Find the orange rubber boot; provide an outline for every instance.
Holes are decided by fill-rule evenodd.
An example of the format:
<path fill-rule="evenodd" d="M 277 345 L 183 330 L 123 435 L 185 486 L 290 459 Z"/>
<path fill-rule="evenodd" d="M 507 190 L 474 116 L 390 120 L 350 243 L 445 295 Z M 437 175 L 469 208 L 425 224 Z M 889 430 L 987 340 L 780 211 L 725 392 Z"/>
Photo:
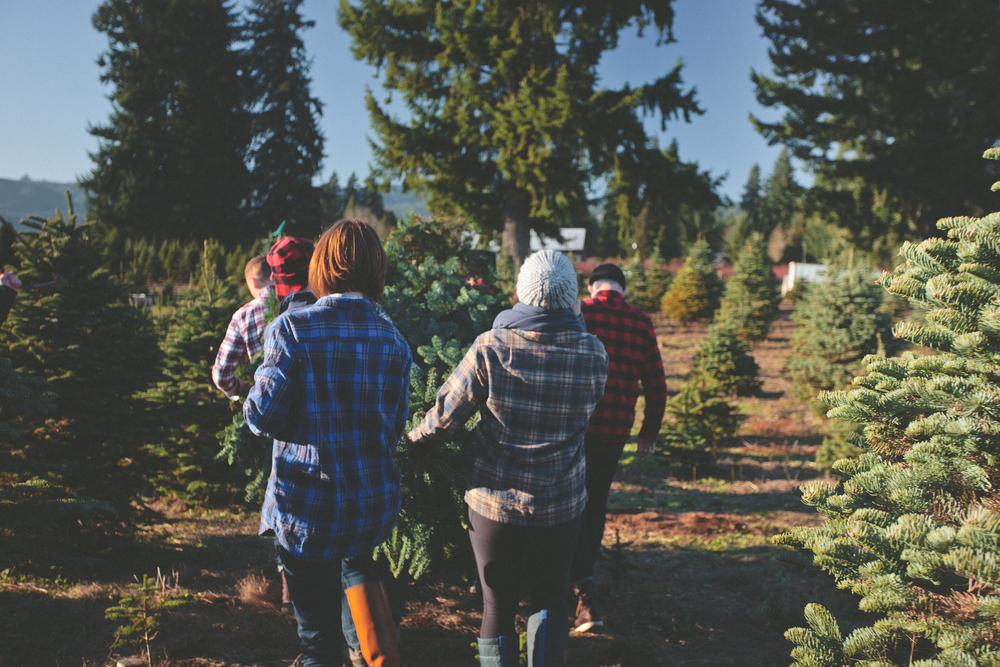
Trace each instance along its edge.
<path fill-rule="evenodd" d="M 348 588 L 345 591 L 359 640 L 362 654 L 370 667 L 401 667 L 396 630 L 385 588 L 381 581 L 371 581 Z"/>

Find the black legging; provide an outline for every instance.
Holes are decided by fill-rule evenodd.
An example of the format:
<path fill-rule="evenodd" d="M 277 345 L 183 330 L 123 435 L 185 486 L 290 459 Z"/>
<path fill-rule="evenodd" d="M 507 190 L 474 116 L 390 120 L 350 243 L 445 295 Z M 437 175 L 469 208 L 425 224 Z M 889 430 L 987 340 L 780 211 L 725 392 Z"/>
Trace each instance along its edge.
<path fill-rule="evenodd" d="M 515 635 L 515 617 L 518 609 L 521 577 L 527 581 L 532 614 L 544 609 L 566 616 L 567 611 L 567 596 L 569 584 L 569 568 L 577 541 L 579 519 L 574 519 L 566 523 L 549 527 L 529 527 L 496 522 L 469 510 L 470 527 L 469 534 L 477 565 L 484 603 L 483 618 L 480 637 L 484 639 Z"/>

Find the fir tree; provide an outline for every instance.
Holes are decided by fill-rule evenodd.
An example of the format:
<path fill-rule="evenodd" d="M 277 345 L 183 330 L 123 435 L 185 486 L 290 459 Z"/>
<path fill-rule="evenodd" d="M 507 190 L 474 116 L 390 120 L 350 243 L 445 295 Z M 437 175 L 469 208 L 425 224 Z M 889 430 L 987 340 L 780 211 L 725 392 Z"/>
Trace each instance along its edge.
<path fill-rule="evenodd" d="M 830 519 L 819 527 L 795 529 L 775 539 L 813 552 L 815 563 L 834 576 L 839 586 L 860 595 L 859 608 L 877 614 L 879 619 L 844 636 L 832 615 L 817 604 L 806 607 L 807 628 L 792 628 L 785 635 L 797 645 L 792 654 L 798 665 L 996 665 L 1000 660 L 1000 638 L 998 634 L 1000 587 L 1000 515 L 997 495 L 1000 398 L 1000 307 L 997 302 L 1000 285 L 1000 213 L 980 218 L 948 218 L 937 223 L 949 240 L 935 238 L 901 247 L 902 264 L 879 280 L 883 286 L 925 310 L 925 324 L 897 323 L 896 335 L 937 351 L 933 356 L 909 352 L 898 358 L 868 356 L 866 374 L 854 380 L 854 389 L 824 395 L 833 417 L 863 426 L 864 455 L 835 463 L 836 485 L 817 480 L 802 485 L 802 499 Z M 985 156 L 998 159 L 1000 151 L 992 148 Z"/>
<path fill-rule="evenodd" d="M 702 343 L 695 355 L 689 381 L 702 390 L 726 396 L 753 396 L 758 394 L 761 384 L 759 377 L 759 367 L 755 360 L 747 353 L 747 345 L 726 326 L 716 324 L 709 328 L 708 336 Z"/>
<path fill-rule="evenodd" d="M 67 192 L 67 216 L 21 221 L 29 230 L 18 234 L 13 246 L 23 287 L 6 322 L 0 328 L 0 337 L 9 342 L 5 352 L 0 417 L 10 418 L 9 408 L 17 410 L 19 419 L 13 423 L 21 433 L 16 446 L 6 437 L 0 450 L 6 475 L 0 483 L 0 523 L 6 527 L 0 549 L 7 561 L 41 566 L 48 563 L 96 564 L 95 556 L 109 548 L 109 541 L 128 527 L 135 484 L 133 477 L 145 456 L 140 442 L 135 436 L 135 419 L 140 406 L 134 395 L 156 379 L 160 356 L 153 327 L 147 315 L 129 306 L 127 290 L 101 266 L 104 254 L 96 239 L 103 237 L 95 221 L 79 222 Z M 56 395 L 51 406 L 48 391 Z M 48 412 L 59 418 L 44 419 Z M 14 544 L 5 540 L 17 536 Z"/>
<path fill-rule="evenodd" d="M 754 233 L 736 257 L 732 276 L 727 280 L 719 308 L 715 316 L 717 324 L 725 326 L 741 340 L 751 343 L 763 340 L 767 335 L 778 310 L 778 296 L 777 285 L 767 256 L 765 243 L 759 233 Z"/>
<path fill-rule="evenodd" d="M 242 205 L 249 195 L 245 158 L 251 135 L 245 80 L 239 75 L 244 63 L 233 47 L 239 33 L 231 7 L 222 0 L 105 0 L 93 15 L 94 28 L 108 36 L 108 49 L 98 61 L 103 70 L 101 82 L 111 86 L 112 114 L 107 124 L 90 128 L 100 147 L 91 155 L 96 167 L 82 182 L 92 212 L 105 225 L 130 229 L 142 235 L 191 239 L 216 238 L 229 244 L 251 239 Z"/>
<path fill-rule="evenodd" d="M 415 427 L 434 403 L 438 390 L 478 335 L 487 330 L 505 302 L 504 296 L 494 291 L 469 288 L 464 280 L 470 275 L 480 275 L 489 286 L 497 281 L 496 273 L 489 269 L 485 275 L 475 252 L 464 249 L 461 234 L 437 221 L 424 222 L 412 215 L 396 228 L 385 243 L 389 271 L 384 298 L 385 310 L 410 344 L 414 354 L 409 403 L 411 418 L 406 432 Z M 468 551 L 463 526 L 465 510 L 463 497 L 472 431 L 454 440 L 425 447 L 413 447 L 404 434 L 394 455 L 403 472 L 403 503 L 399 521 L 392 537 L 378 549 L 381 557 L 387 557 L 395 573 L 406 571 L 415 577 Z"/>
<path fill-rule="evenodd" d="M 249 19 L 245 28 L 252 43 L 247 50 L 248 74 L 253 87 L 253 139 L 249 153 L 250 164 L 251 214 L 259 226 L 258 233 L 272 229 L 283 221 L 287 221 L 286 234 L 313 236 L 320 230 L 319 193 L 313 182 L 322 161 L 324 140 L 316 122 L 321 113 L 321 103 L 310 95 L 309 67 L 301 34 L 306 29 L 314 26 L 314 22 L 303 20 L 301 13 L 302 0 L 254 0 L 248 9 Z"/>
<path fill-rule="evenodd" d="M 794 179 L 794 170 L 791 164 L 788 148 L 783 148 L 777 157 L 772 171 L 765 182 L 759 202 L 756 219 L 753 230 L 759 232 L 766 243 L 775 230 L 790 228 L 796 215 L 800 209 L 803 189 Z"/>
<path fill-rule="evenodd" d="M 622 268 L 626 276 L 627 299 L 630 304 L 643 311 L 649 313 L 659 312 L 661 301 L 671 283 L 673 276 L 666 268 L 664 259 L 656 248 L 649 259 L 649 269 L 644 269 L 644 263 L 637 255 L 625 263 Z"/>
<path fill-rule="evenodd" d="M 696 478 L 698 468 L 706 469 L 715 462 L 715 453 L 720 445 L 725 445 L 734 435 L 742 420 L 740 413 L 717 392 L 718 387 L 706 389 L 693 380 L 683 384 L 677 394 L 669 398 L 666 405 L 666 419 L 660 434 L 659 453 L 673 465 L 692 469 Z"/>
<path fill-rule="evenodd" d="M 754 164 L 752 167 L 740 201 L 740 207 L 746 215 L 746 220 L 747 228 L 751 231 L 757 231 L 763 235 L 765 230 L 760 227 L 760 216 L 761 198 L 760 169 L 758 164 Z"/>
<path fill-rule="evenodd" d="M 883 291 L 875 284 L 870 271 L 856 268 L 845 270 L 831 264 L 826 281 L 808 286 L 806 297 L 798 299 L 791 319 L 798 325 L 791 336 L 791 351 L 784 368 L 792 382 L 792 394 L 810 403 L 816 413 L 824 414 L 827 409 L 815 398 L 819 392 L 840 389 L 849 384 L 862 367 L 866 355 L 878 353 L 891 354 L 901 347 L 901 342 L 891 335 L 891 317 L 881 310 Z"/>
<path fill-rule="evenodd" d="M 396 120 L 370 93 L 367 101 L 379 143 L 376 149 L 377 173 L 385 180 L 402 177 L 404 189 L 428 191 L 430 207 L 448 215 L 460 215 L 486 231 L 502 233 L 503 247 L 519 264 L 528 254 L 531 228 L 554 236 L 559 225 L 586 207 L 585 185 L 592 179 L 634 163 L 628 173 L 641 174 L 641 166 L 661 151 L 649 144 L 641 119 L 643 110 L 658 113 L 664 119 L 700 113 L 692 91 L 683 91 L 679 65 L 651 84 L 612 90 L 601 87 L 596 70 L 603 53 L 617 44 L 619 32 L 633 25 L 654 29 L 661 42 L 672 42 L 673 0 L 624 5 L 612 1 L 582 5 L 566 2 L 521 4 L 462 0 L 455 2 L 400 3 L 389 0 L 366 0 L 341 4 L 340 24 L 352 37 L 355 57 L 385 69 L 384 87 L 391 93 L 399 92 L 408 111 L 409 123 Z"/>
<path fill-rule="evenodd" d="M 711 318 L 718 307 L 723 285 L 713 265 L 713 253 L 707 242 L 700 240 L 692 246 L 682 268 L 673 279 L 669 289 L 661 300 L 661 309 L 670 317 L 686 322 Z"/>
<path fill-rule="evenodd" d="M 759 102 L 784 113 L 775 123 L 753 118 L 758 130 L 771 142 L 785 145 L 817 174 L 813 195 L 821 197 L 821 209 L 843 213 L 834 217 L 838 224 L 851 230 L 854 242 L 869 248 L 892 233 L 901 239 L 915 232 L 920 239 L 935 234 L 934 220 L 944 214 L 975 214 L 991 204 L 981 184 L 997 169 L 972 163 L 967 158 L 990 147 L 1000 132 L 1000 119 L 993 111 L 1000 102 L 1000 90 L 994 85 L 1000 73 L 1000 6 L 990 0 L 933 1 L 913 3 L 907 0 L 761 0 L 756 19 L 769 43 L 773 74 L 752 72 Z M 888 215 L 872 215 L 872 208 L 880 199 Z M 854 207 L 857 200 L 866 202 L 860 211 Z"/>

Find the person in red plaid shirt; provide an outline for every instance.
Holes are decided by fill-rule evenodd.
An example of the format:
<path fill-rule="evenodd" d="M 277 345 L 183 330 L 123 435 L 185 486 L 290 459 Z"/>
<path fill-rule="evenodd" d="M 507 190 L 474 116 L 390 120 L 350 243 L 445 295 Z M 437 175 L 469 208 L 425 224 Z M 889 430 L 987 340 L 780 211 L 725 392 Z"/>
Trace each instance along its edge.
<path fill-rule="evenodd" d="M 245 280 L 253 300 L 243 306 L 233 315 L 223 342 L 220 346 L 212 372 L 212 377 L 216 386 L 232 400 L 236 400 L 247 389 L 235 372 L 244 354 L 250 360 L 263 349 L 263 336 L 265 328 L 264 316 L 270 310 L 266 300 L 274 290 L 271 279 L 271 269 L 262 254 L 250 259 L 245 268 Z"/>
<path fill-rule="evenodd" d="M 622 270 L 613 264 L 602 264 L 595 269 L 589 279 L 588 290 L 591 296 L 581 302 L 581 310 L 588 332 L 597 336 L 603 343 L 609 357 L 609 372 L 604 395 L 590 419 L 585 440 L 587 504 L 582 517 L 578 543 L 571 570 L 578 601 L 573 632 L 585 632 L 603 624 L 594 604 L 594 567 L 603 538 L 608 496 L 620 457 L 634 421 L 634 411 L 641 385 L 646 400 L 642 426 L 638 436 L 638 455 L 645 458 L 652 454 L 663 417 L 666 399 L 665 375 L 654 329 L 648 316 L 625 301 L 626 279 Z"/>

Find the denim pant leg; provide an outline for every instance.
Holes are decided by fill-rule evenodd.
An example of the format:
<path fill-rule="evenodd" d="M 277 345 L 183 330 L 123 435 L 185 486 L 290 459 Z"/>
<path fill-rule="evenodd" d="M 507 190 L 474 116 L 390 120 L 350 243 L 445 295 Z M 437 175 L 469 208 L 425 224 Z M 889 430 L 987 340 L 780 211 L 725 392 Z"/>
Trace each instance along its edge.
<path fill-rule="evenodd" d="M 296 558 L 275 541 L 276 560 L 284 570 L 295 612 L 303 657 L 302 667 L 342 667 L 343 638 L 339 621 L 341 613 L 340 601 L 343 595 L 341 584 L 342 561 L 338 559 L 329 562 L 304 560 Z"/>
<path fill-rule="evenodd" d="M 342 560 L 342 573 L 341 578 L 343 590 L 365 583 L 379 580 L 376 564 L 370 553 L 365 553 Z M 346 594 L 342 594 L 342 606 L 341 619 L 343 635 L 348 646 L 355 651 L 360 650 L 360 643 Z"/>

